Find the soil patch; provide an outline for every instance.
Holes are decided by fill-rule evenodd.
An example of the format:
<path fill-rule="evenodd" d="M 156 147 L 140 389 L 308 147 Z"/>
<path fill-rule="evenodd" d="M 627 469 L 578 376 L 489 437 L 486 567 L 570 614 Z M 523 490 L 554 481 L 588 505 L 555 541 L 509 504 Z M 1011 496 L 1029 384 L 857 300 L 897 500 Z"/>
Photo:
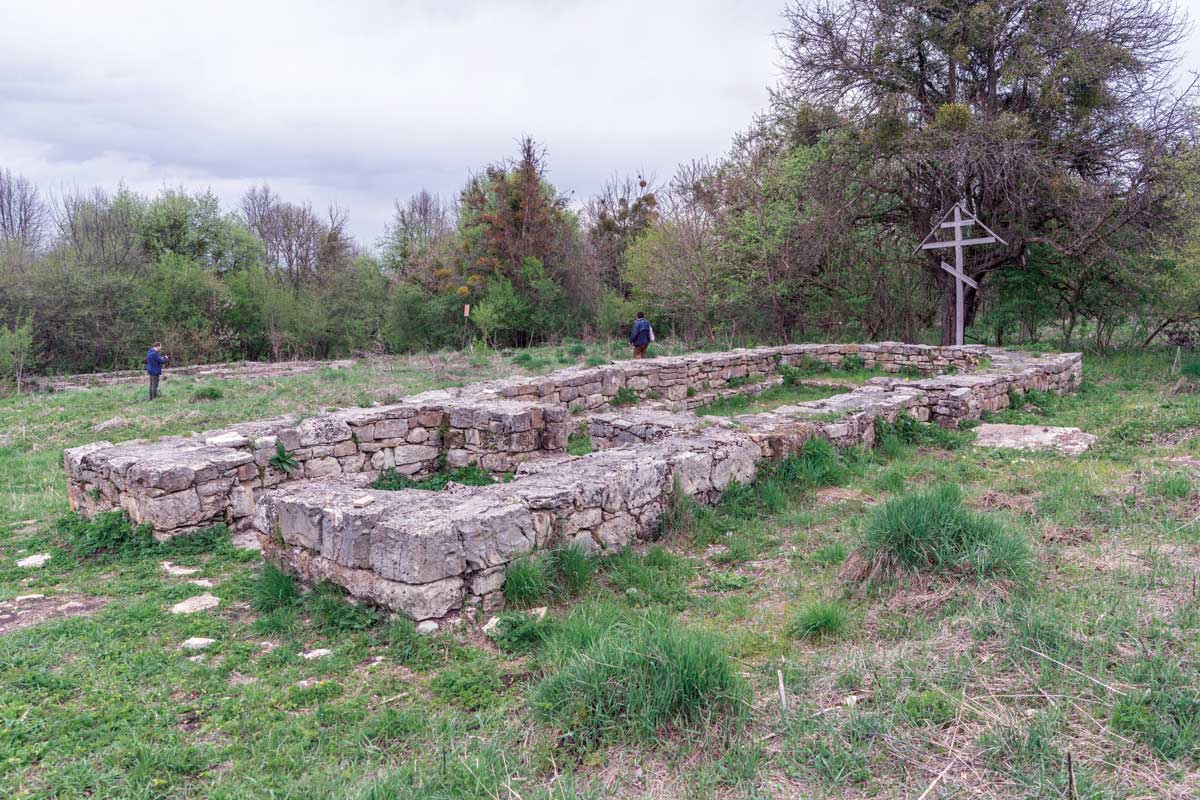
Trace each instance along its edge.
<path fill-rule="evenodd" d="M 34 626 L 50 620 L 93 614 L 107 603 L 109 599 L 74 595 L 58 595 L 49 597 L 31 594 L 0 602 L 0 637 L 16 630 Z"/>

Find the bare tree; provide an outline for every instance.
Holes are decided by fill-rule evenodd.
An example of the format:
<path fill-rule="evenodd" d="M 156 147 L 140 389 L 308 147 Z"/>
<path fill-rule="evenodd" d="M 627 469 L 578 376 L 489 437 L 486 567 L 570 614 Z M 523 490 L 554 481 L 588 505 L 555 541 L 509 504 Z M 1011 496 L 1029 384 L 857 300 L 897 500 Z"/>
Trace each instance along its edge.
<path fill-rule="evenodd" d="M 0 242 L 14 243 L 30 251 L 38 250 L 42 242 L 48 215 L 47 208 L 39 196 L 37 188 L 25 178 L 6 169 L 0 169 Z"/>
<path fill-rule="evenodd" d="M 102 273 L 115 272 L 141 273 L 146 265 L 141 226 L 141 219 L 145 204 L 142 198 L 122 188 L 112 196 L 98 186 L 87 193 L 77 190 L 65 191 L 55 199 L 52 212 L 60 240 L 79 260 L 96 268 Z"/>
<path fill-rule="evenodd" d="M 327 220 L 322 220 L 307 203 L 302 205 L 285 202 L 266 185 L 247 190 L 240 205 L 245 224 L 263 241 L 266 264 L 295 287 L 322 283 L 347 265 L 354 252 L 353 241 L 346 232 L 347 212 L 333 205 L 328 209 Z"/>
<path fill-rule="evenodd" d="M 619 177 L 615 175 L 608 179 L 597 194 L 588 200 L 584 212 L 587 234 L 587 265 L 597 283 L 614 288 L 624 295 L 629 291 L 622 277 L 626 250 L 633 241 L 656 221 L 658 213 L 658 187 L 654 185 L 654 178 L 639 175 Z"/>
<path fill-rule="evenodd" d="M 428 271 L 430 257 L 442 241 L 453 232 L 455 221 L 455 210 L 436 195 L 423 189 L 403 203 L 395 201 L 392 221 L 387 227 L 379 244 L 384 267 L 402 279 L 409 279 Z"/>

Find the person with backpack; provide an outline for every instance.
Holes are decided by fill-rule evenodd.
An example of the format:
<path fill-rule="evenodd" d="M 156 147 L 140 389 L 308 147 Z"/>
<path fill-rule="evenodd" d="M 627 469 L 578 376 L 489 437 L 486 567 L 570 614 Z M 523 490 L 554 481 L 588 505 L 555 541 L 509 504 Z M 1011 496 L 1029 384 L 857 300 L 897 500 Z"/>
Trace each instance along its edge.
<path fill-rule="evenodd" d="M 645 319 L 644 313 L 639 311 L 630 333 L 629 340 L 633 348 L 633 359 L 646 359 L 646 352 L 649 344 L 655 340 L 654 333 L 649 321 Z"/>
<path fill-rule="evenodd" d="M 163 367 L 169 361 L 169 357 L 160 354 L 161 343 L 156 341 L 146 354 L 146 371 L 149 377 L 149 397 L 151 401 L 158 397 L 158 387 Z"/>

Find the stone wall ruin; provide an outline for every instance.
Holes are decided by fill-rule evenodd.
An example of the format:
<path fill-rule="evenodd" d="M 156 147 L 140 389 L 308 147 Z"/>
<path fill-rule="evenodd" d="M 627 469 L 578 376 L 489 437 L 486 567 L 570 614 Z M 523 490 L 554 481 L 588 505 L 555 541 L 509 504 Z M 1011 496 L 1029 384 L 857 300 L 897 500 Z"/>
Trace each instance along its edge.
<path fill-rule="evenodd" d="M 873 444 L 875 419 L 895 420 L 902 413 L 948 426 L 1008 406 L 1010 390 L 1072 391 L 1080 379 L 1080 354 L 1035 355 L 978 346 L 943 348 L 884 343 L 868 345 L 790 345 L 569 368 L 535 378 L 515 378 L 414 395 L 393 405 L 343 410 L 308 418 L 282 417 L 184 437 L 113 444 L 99 441 L 64 453 L 71 507 L 86 515 L 119 507 L 164 538 L 222 522 L 237 530 L 256 529 L 265 557 L 309 582 L 331 580 L 358 597 L 419 619 L 441 618 L 466 606 L 495 606 L 507 564 L 523 554 L 572 542 L 590 551 L 612 551 L 654 534 L 675 488 L 703 502 L 713 502 L 730 482 L 752 480 L 759 462 L 795 453 L 814 435 L 842 446 Z M 920 373 L 923 377 L 878 377 L 834 397 L 731 418 L 698 417 L 688 409 L 730 394 L 754 393 L 779 381 L 779 367 L 815 360 L 839 366 L 848 356 L 887 373 Z M 444 492 L 372 490 L 367 485 L 388 467 L 415 478 L 473 462 L 494 473 L 514 473 L 511 481 L 472 487 L 450 484 Z M 588 431 L 598 451 L 577 458 L 565 454 L 568 435 L 579 428 Z M 280 444 L 298 465 L 288 474 L 270 464 Z M 615 408 L 613 401 L 636 395 L 637 405 Z"/>

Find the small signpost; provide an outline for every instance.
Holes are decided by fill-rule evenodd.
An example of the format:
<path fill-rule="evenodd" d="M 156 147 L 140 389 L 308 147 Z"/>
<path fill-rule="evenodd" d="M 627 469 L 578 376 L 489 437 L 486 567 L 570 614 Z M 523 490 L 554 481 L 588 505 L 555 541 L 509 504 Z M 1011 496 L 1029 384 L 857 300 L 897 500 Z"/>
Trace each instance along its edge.
<path fill-rule="evenodd" d="M 967 210 L 964 202 L 959 201 L 946 213 L 920 244 L 918 250 L 933 250 L 953 247 L 955 252 L 955 263 L 953 268 L 942 259 L 941 268 L 954 277 L 956 300 L 956 333 L 955 344 L 961 346 L 964 342 L 964 284 L 976 289 L 980 288 L 977 283 L 964 273 L 964 247 L 974 245 L 999 243 L 1008 244 L 1005 240 L 991 230 Z M 978 225 L 989 235 L 973 238 L 964 238 L 964 229 L 973 225 Z M 930 241 L 942 228 L 953 228 L 954 239 L 946 241 Z"/>

